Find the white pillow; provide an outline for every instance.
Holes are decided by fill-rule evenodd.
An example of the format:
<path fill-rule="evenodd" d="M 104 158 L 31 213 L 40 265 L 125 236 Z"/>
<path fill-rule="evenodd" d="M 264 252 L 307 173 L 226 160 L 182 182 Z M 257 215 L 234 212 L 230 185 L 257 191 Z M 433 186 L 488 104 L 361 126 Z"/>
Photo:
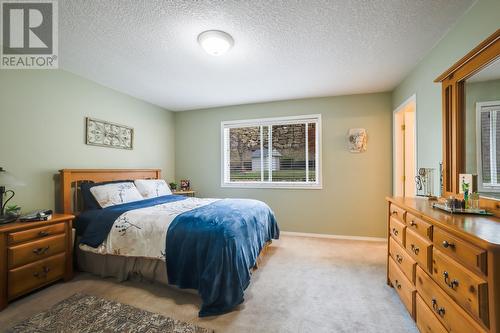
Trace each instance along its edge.
<path fill-rule="evenodd" d="M 142 200 L 144 199 L 139 192 L 133 183 L 129 182 L 125 182 L 121 183 L 114 183 L 96 186 L 90 188 L 90 191 L 93 195 L 96 200 L 102 208 L 104 208 L 115 205 L 131 202 Z"/>
<path fill-rule="evenodd" d="M 166 182 L 162 179 L 158 180 L 154 179 L 150 180 L 145 180 L 139 179 L 141 180 L 135 180 L 135 184 L 137 188 L 141 195 L 145 198 L 152 198 L 167 195 L 171 195 L 172 193 L 169 187 Z"/>

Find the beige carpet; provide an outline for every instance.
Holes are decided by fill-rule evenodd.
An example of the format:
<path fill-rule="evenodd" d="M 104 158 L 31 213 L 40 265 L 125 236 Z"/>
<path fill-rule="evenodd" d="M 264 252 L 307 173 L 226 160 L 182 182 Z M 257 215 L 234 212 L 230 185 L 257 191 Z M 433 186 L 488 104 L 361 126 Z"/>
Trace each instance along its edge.
<path fill-rule="evenodd" d="M 201 319 L 197 317 L 200 301 L 198 296 L 158 285 L 135 282 L 117 283 L 111 279 L 104 279 L 81 273 L 68 283 L 59 283 L 16 301 L 0 313 L 0 330 L 41 311 L 48 309 L 56 303 L 76 293 L 94 295 L 134 306 L 149 311 L 192 323 L 221 332 L 416 332 L 416 327 L 392 288 L 386 286 L 386 244 L 382 243 L 283 236 L 281 240 L 273 243 L 260 269 L 255 272 L 250 285 L 245 294 L 245 302 L 234 312 L 221 316 Z"/>

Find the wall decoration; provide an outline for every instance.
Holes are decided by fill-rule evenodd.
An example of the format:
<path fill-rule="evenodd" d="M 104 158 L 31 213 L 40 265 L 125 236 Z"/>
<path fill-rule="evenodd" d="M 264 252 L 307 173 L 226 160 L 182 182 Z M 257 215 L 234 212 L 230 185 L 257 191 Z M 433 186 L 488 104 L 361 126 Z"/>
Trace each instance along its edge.
<path fill-rule="evenodd" d="M 134 130 L 133 128 L 105 121 L 94 119 L 87 117 L 86 120 L 86 144 L 91 145 L 124 149 L 133 149 L 133 138 Z"/>
<path fill-rule="evenodd" d="M 360 153 L 366 151 L 367 147 L 367 134 L 366 129 L 362 128 L 353 128 L 348 130 L 348 148 L 350 152 L 355 153 Z"/>

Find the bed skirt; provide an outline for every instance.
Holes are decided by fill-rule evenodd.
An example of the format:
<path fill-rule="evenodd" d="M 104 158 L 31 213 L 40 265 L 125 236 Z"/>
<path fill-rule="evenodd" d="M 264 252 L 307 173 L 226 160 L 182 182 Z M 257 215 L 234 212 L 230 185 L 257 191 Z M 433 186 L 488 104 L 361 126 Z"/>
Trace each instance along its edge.
<path fill-rule="evenodd" d="M 76 252 L 77 266 L 79 270 L 97 275 L 104 278 L 114 277 L 118 282 L 129 280 L 151 282 L 159 283 L 164 285 L 168 285 L 166 266 L 165 261 L 158 259 L 146 258 L 128 257 L 116 255 L 104 254 L 99 254 L 82 250 L 77 245 Z"/>

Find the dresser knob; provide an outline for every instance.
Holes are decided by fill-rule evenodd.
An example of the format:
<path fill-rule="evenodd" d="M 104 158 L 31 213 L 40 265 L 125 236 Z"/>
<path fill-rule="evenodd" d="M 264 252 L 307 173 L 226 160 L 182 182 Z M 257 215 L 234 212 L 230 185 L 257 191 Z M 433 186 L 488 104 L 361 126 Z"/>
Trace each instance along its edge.
<path fill-rule="evenodd" d="M 399 280 L 395 280 L 395 285 L 397 289 L 401 289 L 401 284 L 397 281 Z"/>
<path fill-rule="evenodd" d="M 442 246 L 445 248 L 454 248 L 455 246 L 455 244 L 447 241 L 446 240 L 442 242 Z"/>
<path fill-rule="evenodd" d="M 40 231 L 38 234 L 39 237 L 45 237 L 49 235 L 49 232 L 45 231 Z"/>
<path fill-rule="evenodd" d="M 411 244 L 411 250 L 415 253 L 413 254 L 418 255 L 419 251 L 419 248 L 413 244 Z"/>
<path fill-rule="evenodd" d="M 411 220 L 410 222 L 410 226 L 413 226 L 411 227 L 418 225 L 413 221 L 415 220 Z"/>
<path fill-rule="evenodd" d="M 46 247 L 33 249 L 33 253 L 37 255 L 41 255 L 46 253 L 49 249 L 51 247 L 47 246 Z"/>
<path fill-rule="evenodd" d="M 50 268 L 45 266 L 44 265 L 41 272 L 34 272 L 33 275 L 34 277 L 39 278 L 46 278 L 48 273 L 50 272 Z"/>
<path fill-rule="evenodd" d="M 396 258 L 397 262 L 401 264 L 403 260 L 403 257 L 398 254 L 396 254 Z"/>
<path fill-rule="evenodd" d="M 459 281 L 455 279 L 454 279 L 450 281 L 449 274 L 447 271 L 444 271 L 443 274 L 445 284 L 450 288 L 453 289 L 459 285 Z"/>
<path fill-rule="evenodd" d="M 432 301 L 431 301 L 433 309 L 435 310 L 439 309 L 438 308 L 437 302 L 435 298 L 432 298 Z"/>
<path fill-rule="evenodd" d="M 398 234 L 398 230 L 394 228 L 393 227 L 392 231 L 395 236 L 399 235 Z"/>
<path fill-rule="evenodd" d="M 434 298 L 432 298 L 432 302 L 431 300 L 433 310 L 441 317 L 444 317 L 445 313 L 445 308 L 443 307 L 439 307 L 436 299 Z"/>

